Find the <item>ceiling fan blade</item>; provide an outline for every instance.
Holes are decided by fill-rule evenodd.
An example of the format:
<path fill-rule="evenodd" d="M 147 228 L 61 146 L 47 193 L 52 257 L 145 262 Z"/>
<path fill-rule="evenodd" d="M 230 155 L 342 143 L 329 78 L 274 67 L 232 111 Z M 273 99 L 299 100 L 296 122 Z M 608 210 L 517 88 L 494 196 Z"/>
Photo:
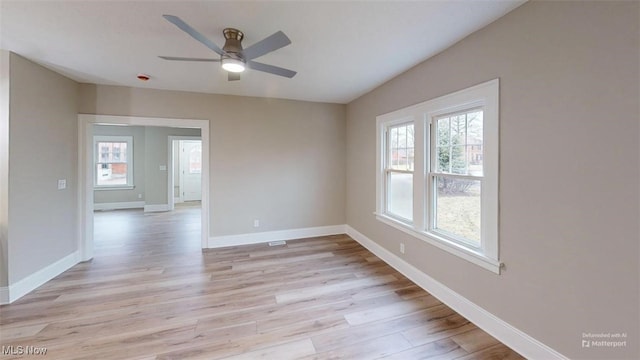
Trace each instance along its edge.
<path fill-rule="evenodd" d="M 179 57 L 165 56 L 157 56 L 160 58 L 165 60 L 178 61 L 189 61 L 208 62 L 220 62 L 220 59 L 200 58 Z"/>
<path fill-rule="evenodd" d="M 179 17 L 171 15 L 163 15 L 164 18 L 185 32 L 198 41 L 206 46 L 213 51 L 220 55 L 224 55 L 224 51 L 222 50 L 215 44 L 182 20 Z"/>
<path fill-rule="evenodd" d="M 235 81 L 240 80 L 240 73 L 238 73 L 228 72 L 228 81 Z"/>
<path fill-rule="evenodd" d="M 281 31 L 278 31 L 270 36 L 254 44 L 243 50 L 243 54 L 244 58 L 248 61 L 266 54 L 288 45 L 291 44 L 291 40 Z"/>
<path fill-rule="evenodd" d="M 297 73 L 297 72 L 287 69 L 275 66 L 257 62 L 253 61 L 248 61 L 247 66 L 252 69 L 277 75 L 285 77 L 290 78 L 294 77 Z"/>

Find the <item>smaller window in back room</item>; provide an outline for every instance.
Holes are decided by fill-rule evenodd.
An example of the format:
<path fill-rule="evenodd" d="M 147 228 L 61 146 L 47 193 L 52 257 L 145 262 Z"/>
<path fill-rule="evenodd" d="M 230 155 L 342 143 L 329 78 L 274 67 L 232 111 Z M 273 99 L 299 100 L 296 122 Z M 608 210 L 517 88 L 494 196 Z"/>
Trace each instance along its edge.
<path fill-rule="evenodd" d="M 94 136 L 94 143 L 95 154 L 94 158 L 95 164 L 94 183 L 94 187 L 99 188 L 124 188 L 133 186 L 133 138 L 130 136 Z"/>

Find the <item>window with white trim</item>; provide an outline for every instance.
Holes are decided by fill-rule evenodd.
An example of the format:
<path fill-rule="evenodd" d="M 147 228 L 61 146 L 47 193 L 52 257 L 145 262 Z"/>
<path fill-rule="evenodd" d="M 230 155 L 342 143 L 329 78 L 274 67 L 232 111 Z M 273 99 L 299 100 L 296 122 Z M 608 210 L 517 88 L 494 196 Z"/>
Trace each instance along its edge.
<path fill-rule="evenodd" d="M 451 253 L 497 273 L 500 269 L 498 249 L 498 180 L 499 120 L 498 113 L 499 83 L 496 79 L 488 82 L 377 117 L 378 134 L 377 147 L 378 173 L 376 181 L 377 188 L 376 215 L 379 220 Z"/>
<path fill-rule="evenodd" d="M 386 141 L 387 147 L 385 157 L 385 181 L 386 203 L 385 210 L 388 215 L 398 218 L 399 221 L 411 222 L 413 217 L 413 181 L 414 159 L 414 127 L 413 123 L 400 123 L 402 124 L 392 125 L 386 128 Z"/>
<path fill-rule="evenodd" d="M 131 188 L 134 186 L 133 181 L 133 136 L 94 136 L 94 187 L 97 189 L 114 189 Z"/>
<path fill-rule="evenodd" d="M 481 246 L 481 197 L 483 177 L 482 166 L 483 114 L 482 108 L 464 110 L 456 113 L 439 116 L 431 120 L 431 150 L 432 158 L 430 162 L 429 181 L 430 185 L 428 191 L 430 196 L 432 209 L 429 224 L 429 229 L 441 235 L 467 244 L 477 248 Z"/>

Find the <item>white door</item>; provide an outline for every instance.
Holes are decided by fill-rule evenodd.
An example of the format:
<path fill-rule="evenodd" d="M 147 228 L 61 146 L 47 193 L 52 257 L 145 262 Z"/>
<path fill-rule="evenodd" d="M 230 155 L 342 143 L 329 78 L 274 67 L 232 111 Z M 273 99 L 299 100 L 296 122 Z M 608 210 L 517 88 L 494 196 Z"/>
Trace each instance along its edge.
<path fill-rule="evenodd" d="M 181 152 L 180 167 L 180 189 L 182 197 L 184 201 L 196 201 L 201 200 L 201 180 L 202 158 L 202 147 L 201 140 L 181 140 L 180 143 Z"/>

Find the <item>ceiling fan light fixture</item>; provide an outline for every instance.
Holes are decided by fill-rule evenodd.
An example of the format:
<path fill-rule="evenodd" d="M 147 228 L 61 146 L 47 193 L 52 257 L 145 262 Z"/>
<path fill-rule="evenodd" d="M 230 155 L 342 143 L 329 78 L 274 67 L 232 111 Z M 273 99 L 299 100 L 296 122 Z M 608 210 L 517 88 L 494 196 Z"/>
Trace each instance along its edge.
<path fill-rule="evenodd" d="M 227 71 L 235 73 L 239 73 L 244 71 L 245 69 L 245 65 L 243 61 L 237 59 L 229 58 L 223 58 L 222 61 L 222 68 Z"/>

